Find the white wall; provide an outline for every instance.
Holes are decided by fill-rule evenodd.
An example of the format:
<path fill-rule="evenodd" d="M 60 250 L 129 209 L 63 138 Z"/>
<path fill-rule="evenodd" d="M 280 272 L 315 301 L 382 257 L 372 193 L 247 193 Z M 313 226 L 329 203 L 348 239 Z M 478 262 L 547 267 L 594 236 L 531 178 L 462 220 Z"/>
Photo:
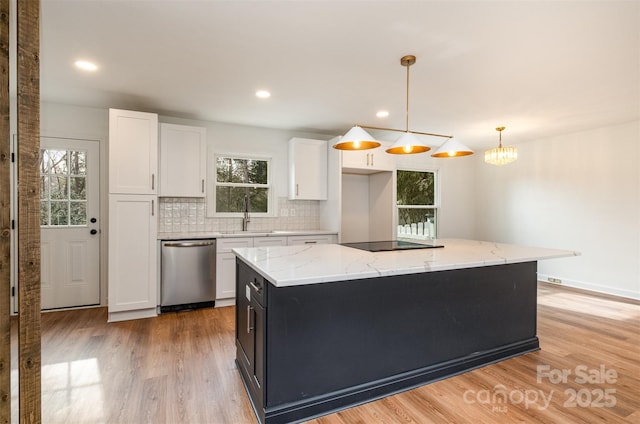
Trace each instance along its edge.
<path fill-rule="evenodd" d="M 538 266 L 539 278 L 556 277 L 566 285 L 640 299 L 640 178 L 639 174 L 640 152 L 640 121 L 595 130 L 559 136 L 518 145 L 519 161 L 500 167 L 483 164 L 481 155 L 476 155 L 476 235 L 478 239 L 580 251 L 579 257 L 541 261 Z"/>
<path fill-rule="evenodd" d="M 370 237 L 369 233 L 370 227 L 369 212 L 370 208 L 369 189 L 369 176 L 365 175 L 342 174 L 342 190 L 340 238 L 340 242 L 354 242 L 369 241 Z"/>

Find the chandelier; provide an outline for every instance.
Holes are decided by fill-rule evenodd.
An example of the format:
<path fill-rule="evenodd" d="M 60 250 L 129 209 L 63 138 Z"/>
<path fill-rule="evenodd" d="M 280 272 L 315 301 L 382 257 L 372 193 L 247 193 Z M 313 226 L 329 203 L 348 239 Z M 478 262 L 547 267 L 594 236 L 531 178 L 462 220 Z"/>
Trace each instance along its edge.
<path fill-rule="evenodd" d="M 517 160 L 517 151 L 516 147 L 511 146 L 505 147 L 502 146 L 501 137 L 502 132 L 506 127 L 497 127 L 496 130 L 500 133 L 499 140 L 499 146 L 495 148 L 485 151 L 484 161 L 487 163 L 498 166 L 507 164 L 513 162 Z"/>

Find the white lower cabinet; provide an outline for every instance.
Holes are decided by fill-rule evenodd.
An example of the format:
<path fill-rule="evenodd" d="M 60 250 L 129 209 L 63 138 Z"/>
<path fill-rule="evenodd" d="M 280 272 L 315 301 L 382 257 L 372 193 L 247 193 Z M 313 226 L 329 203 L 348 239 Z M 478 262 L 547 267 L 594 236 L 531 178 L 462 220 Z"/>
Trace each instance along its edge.
<path fill-rule="evenodd" d="M 157 222 L 156 216 L 157 200 L 155 195 L 125 195 L 109 195 L 109 219 L 108 304 L 109 321 L 115 321 L 156 316 L 157 294 Z"/>
<path fill-rule="evenodd" d="M 288 236 L 268 237 L 255 237 L 221 238 L 217 239 L 216 284 L 216 306 L 227 306 L 235 304 L 235 286 L 236 280 L 235 255 L 232 251 L 233 248 L 281 246 L 292 245 L 315 244 L 337 243 L 337 234 L 325 234 L 317 235 L 313 235 Z"/>
<path fill-rule="evenodd" d="M 253 247 L 253 238 L 249 237 L 241 238 L 219 238 L 216 243 L 217 254 L 216 267 L 216 300 L 235 298 L 235 255 L 232 251 L 233 248 L 240 248 Z M 224 302 L 221 304 L 217 306 L 224 306 L 228 303 Z"/>

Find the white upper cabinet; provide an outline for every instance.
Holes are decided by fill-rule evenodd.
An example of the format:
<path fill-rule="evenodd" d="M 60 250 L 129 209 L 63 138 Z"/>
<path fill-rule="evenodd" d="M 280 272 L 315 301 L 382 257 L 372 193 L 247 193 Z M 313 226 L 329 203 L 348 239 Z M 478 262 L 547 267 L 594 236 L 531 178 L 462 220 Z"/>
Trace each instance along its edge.
<path fill-rule="evenodd" d="M 298 138 L 292 138 L 289 142 L 289 199 L 294 200 L 327 200 L 327 141 Z"/>
<path fill-rule="evenodd" d="M 343 172 L 348 172 L 362 174 L 368 174 L 381 171 L 394 171 L 396 166 L 395 159 L 395 155 L 384 152 L 392 143 L 383 143 L 380 147 L 373 149 L 354 151 L 342 151 L 342 164 Z"/>
<path fill-rule="evenodd" d="M 109 109 L 109 193 L 116 194 L 156 194 L 158 158 L 158 119 L 157 114 L 115 109 Z"/>
<path fill-rule="evenodd" d="M 159 196 L 172 197 L 204 197 L 206 180 L 206 155 L 207 151 L 206 128 L 162 123 L 160 127 L 160 175 Z"/>

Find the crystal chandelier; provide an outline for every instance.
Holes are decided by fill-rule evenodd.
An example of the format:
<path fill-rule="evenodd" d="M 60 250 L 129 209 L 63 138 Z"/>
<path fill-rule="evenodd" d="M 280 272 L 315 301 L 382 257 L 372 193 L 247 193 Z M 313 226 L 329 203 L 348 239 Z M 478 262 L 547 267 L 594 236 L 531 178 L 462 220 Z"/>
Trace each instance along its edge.
<path fill-rule="evenodd" d="M 504 165 L 513 162 L 517 160 L 517 151 L 516 147 L 511 146 L 505 147 L 502 146 L 501 137 L 502 132 L 506 127 L 497 127 L 496 129 L 500 135 L 499 142 L 499 146 L 495 148 L 485 151 L 485 156 L 484 158 L 485 162 L 494 165 Z"/>

